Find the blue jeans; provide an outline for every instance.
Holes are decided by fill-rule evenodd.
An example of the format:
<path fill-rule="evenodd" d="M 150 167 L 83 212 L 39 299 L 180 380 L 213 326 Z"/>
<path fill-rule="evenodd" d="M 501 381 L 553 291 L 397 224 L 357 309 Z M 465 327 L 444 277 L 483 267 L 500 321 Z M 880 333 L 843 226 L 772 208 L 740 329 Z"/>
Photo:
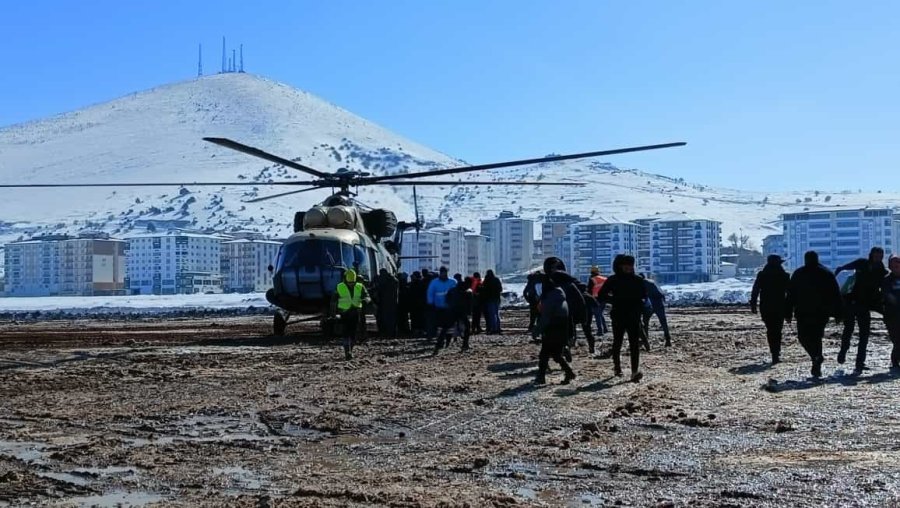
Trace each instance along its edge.
<path fill-rule="evenodd" d="M 484 303 L 484 311 L 486 323 L 486 333 L 498 333 L 500 330 L 500 321 L 499 314 L 500 302 L 494 301 L 489 301 Z"/>
<path fill-rule="evenodd" d="M 593 308 L 594 318 L 597 323 L 597 331 L 598 335 L 603 335 L 608 332 L 608 328 L 605 320 L 604 311 L 607 303 L 601 303 Z"/>

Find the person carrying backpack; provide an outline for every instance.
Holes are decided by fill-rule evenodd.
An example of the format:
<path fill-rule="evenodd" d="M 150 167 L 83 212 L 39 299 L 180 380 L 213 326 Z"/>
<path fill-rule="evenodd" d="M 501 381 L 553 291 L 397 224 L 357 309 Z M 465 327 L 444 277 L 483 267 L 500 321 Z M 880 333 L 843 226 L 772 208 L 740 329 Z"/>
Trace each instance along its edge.
<path fill-rule="evenodd" d="M 545 260 L 541 294 L 539 302 L 540 324 L 542 338 L 538 371 L 534 384 L 541 385 L 546 384 L 546 375 L 551 357 L 560 366 L 565 374 L 562 384 L 568 384 L 577 377 L 575 373 L 564 356 L 564 351 L 573 333 L 573 318 L 571 313 L 580 308 L 582 314 L 585 310 L 584 303 L 574 283 L 575 279 L 565 273 L 565 265 L 559 258 L 551 257 Z"/>

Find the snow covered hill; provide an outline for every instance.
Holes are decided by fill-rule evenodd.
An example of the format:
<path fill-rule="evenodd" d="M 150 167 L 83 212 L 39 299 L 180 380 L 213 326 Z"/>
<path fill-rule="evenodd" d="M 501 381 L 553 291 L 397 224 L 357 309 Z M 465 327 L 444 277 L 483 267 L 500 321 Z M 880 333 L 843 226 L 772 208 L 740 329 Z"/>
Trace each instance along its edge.
<path fill-rule="evenodd" d="M 203 142 L 203 136 L 228 137 L 322 170 L 365 169 L 377 174 L 419 170 L 463 164 L 458 160 L 405 139 L 306 92 L 251 74 L 223 74 L 167 85 L 44 120 L 0 129 L 0 183 L 51 183 L 185 181 L 251 181 L 260 184 L 252 187 L 160 187 L 156 188 L 0 190 L 0 243 L 39 233 L 104 230 L 120 237 L 142 232 L 135 221 L 164 218 L 190 220 L 198 228 L 211 228 L 219 231 L 254 230 L 273 236 L 287 236 L 294 210 L 304 209 L 328 195 L 327 189 L 255 204 L 243 203 L 248 198 L 285 191 L 284 187 L 267 186 L 266 181 L 308 176 Z M 552 213 L 576 213 L 590 217 L 612 215 L 628 219 L 673 212 L 707 216 L 724 221 L 725 236 L 741 229 L 755 241 L 776 230 L 772 223 L 782 213 L 810 208 L 898 204 L 900 194 L 812 191 L 753 193 L 708 187 L 638 170 L 622 170 L 603 161 L 580 161 L 462 175 L 458 179 L 538 179 L 585 182 L 580 188 L 470 187 L 419 187 L 420 205 L 427 220 L 478 229 L 478 220 L 507 209 L 536 220 Z M 410 188 L 373 187 L 361 189 L 360 202 L 392 208 L 403 218 L 413 219 Z M 637 144 L 672 140 L 635 140 Z"/>

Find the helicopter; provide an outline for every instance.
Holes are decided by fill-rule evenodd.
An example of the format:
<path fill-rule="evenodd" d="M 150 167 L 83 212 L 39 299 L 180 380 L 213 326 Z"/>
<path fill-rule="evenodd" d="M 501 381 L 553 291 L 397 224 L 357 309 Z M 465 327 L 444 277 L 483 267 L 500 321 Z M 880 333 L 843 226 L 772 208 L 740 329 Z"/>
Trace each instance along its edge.
<path fill-rule="evenodd" d="M 333 188 L 334 194 L 306 211 L 295 211 L 292 233 L 281 246 L 274 261 L 268 267 L 272 277 L 272 287 L 266 292 L 266 300 L 276 308 L 272 328 L 274 336 L 283 336 L 291 320 L 306 321 L 318 319 L 325 335 L 333 335 L 335 323 L 332 296 L 346 269 L 353 268 L 364 283 L 370 286 L 381 269 L 396 276 L 400 267 L 403 232 L 414 228 L 418 232 L 422 225 L 419 214 L 416 186 L 492 186 L 496 185 L 535 186 L 583 186 L 583 182 L 419 180 L 420 178 L 451 175 L 497 169 L 683 146 L 684 142 L 665 143 L 572 154 L 414 172 L 379 175 L 343 168 L 333 172 L 325 172 L 227 138 L 203 137 L 205 141 L 302 172 L 313 178 L 305 181 L 234 182 L 31 184 L 0 184 L 0 188 L 100 187 L 179 186 L 228 186 L 265 185 L 302 187 L 294 190 L 250 199 L 244 202 L 254 203 L 326 188 Z M 416 219 L 412 222 L 400 222 L 391 210 L 371 208 L 355 199 L 359 187 L 376 186 L 412 187 Z"/>

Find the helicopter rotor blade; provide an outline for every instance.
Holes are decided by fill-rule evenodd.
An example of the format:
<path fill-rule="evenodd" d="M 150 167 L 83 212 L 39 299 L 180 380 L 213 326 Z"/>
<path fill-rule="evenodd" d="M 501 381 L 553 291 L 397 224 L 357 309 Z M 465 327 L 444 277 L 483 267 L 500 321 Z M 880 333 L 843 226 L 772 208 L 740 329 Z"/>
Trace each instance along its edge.
<path fill-rule="evenodd" d="M 404 181 L 390 181 L 388 182 L 376 182 L 368 185 L 412 186 L 414 187 L 419 185 L 432 186 L 446 186 L 469 185 L 524 185 L 547 186 L 584 186 L 586 183 L 572 182 L 543 182 L 527 181 L 523 182 L 515 181 L 420 181 L 416 182 Z"/>
<path fill-rule="evenodd" d="M 333 178 L 333 175 L 326 173 L 317 170 L 290 160 L 271 154 L 260 149 L 243 144 L 226 138 L 204 137 L 203 140 L 256 157 L 289 167 L 323 179 L 328 179 Z"/>
<path fill-rule="evenodd" d="M 314 185 L 319 183 L 317 182 L 285 181 L 274 181 L 272 182 L 160 182 L 138 183 L 84 183 L 62 184 L 0 184 L 0 188 L 70 188 L 93 187 L 163 187 L 167 186 L 172 187 L 201 186 L 253 186 L 286 185 L 292 186 L 303 185 Z"/>
<path fill-rule="evenodd" d="M 547 157 L 478 165 L 419 172 L 417 173 L 397 174 L 363 178 L 360 184 L 368 184 L 392 180 L 399 180 L 460 173 L 544 163 L 626 153 L 682 146 L 687 144 L 684 142 L 669 143 L 632 147 L 575 154 L 551 156 Z"/>
<path fill-rule="evenodd" d="M 255 203 L 291 195 L 296 194 L 302 193 L 315 190 L 322 188 L 323 187 L 317 186 L 282 193 L 260 197 L 244 201 L 242 202 L 247 203 Z"/>

